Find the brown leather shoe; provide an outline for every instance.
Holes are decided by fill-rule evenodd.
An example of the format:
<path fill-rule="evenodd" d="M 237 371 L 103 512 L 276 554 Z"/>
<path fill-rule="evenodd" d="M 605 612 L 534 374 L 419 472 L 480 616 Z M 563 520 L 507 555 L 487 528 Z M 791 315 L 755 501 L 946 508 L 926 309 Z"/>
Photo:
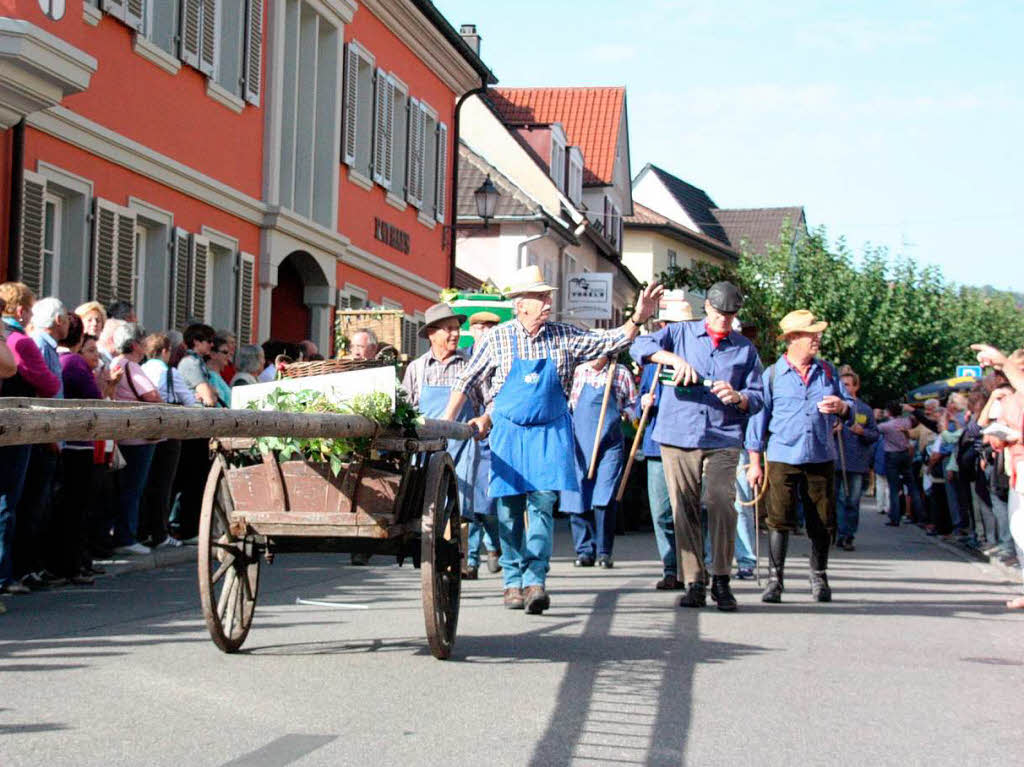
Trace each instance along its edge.
<path fill-rule="evenodd" d="M 530 586 L 525 589 L 524 596 L 525 608 L 528 613 L 538 615 L 550 607 L 550 599 L 543 586 Z"/>
<path fill-rule="evenodd" d="M 514 587 L 509 587 L 504 590 L 504 605 L 506 609 L 517 610 L 524 609 L 524 598 L 522 589 Z"/>
<path fill-rule="evenodd" d="M 467 566 L 462 569 L 461 576 L 463 580 L 478 580 L 478 566 Z"/>

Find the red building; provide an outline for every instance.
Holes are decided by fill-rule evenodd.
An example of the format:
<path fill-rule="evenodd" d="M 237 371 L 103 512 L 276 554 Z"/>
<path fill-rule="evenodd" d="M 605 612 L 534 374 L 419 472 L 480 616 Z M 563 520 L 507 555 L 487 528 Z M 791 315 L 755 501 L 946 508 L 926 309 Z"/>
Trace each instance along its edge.
<path fill-rule="evenodd" d="M 71 306 L 92 298 L 133 300 L 147 328 L 180 327 L 193 318 L 236 330 L 244 340 L 312 338 L 329 347 L 334 306 L 368 303 L 402 307 L 412 322 L 447 282 L 451 146 L 457 97 L 494 77 L 430 3 L 423 0 L 372 0 L 358 4 L 337 0 L 109 0 L 97 1 L 0 0 L 0 47 L 8 73 L 0 87 L 0 174 L 10 181 L 0 203 L 0 225 L 9 256 L 0 260 L 0 277 L 24 279 L 41 295 L 57 295 Z"/>

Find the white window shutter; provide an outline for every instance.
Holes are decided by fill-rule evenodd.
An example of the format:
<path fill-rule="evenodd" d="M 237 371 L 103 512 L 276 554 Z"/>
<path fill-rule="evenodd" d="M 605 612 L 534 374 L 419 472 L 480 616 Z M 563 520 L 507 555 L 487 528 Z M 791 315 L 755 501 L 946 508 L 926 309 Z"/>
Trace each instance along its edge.
<path fill-rule="evenodd" d="M 447 200 L 447 174 L 448 140 L 448 126 L 444 123 L 438 123 L 437 134 L 437 154 L 436 189 L 435 200 L 436 220 L 442 224 L 446 222 Z"/>
<path fill-rule="evenodd" d="M 144 34 L 145 34 L 146 0 L 123 0 L 124 10 L 123 19 L 126 25 Z M 155 0 L 159 2 L 162 0 Z"/>
<path fill-rule="evenodd" d="M 104 199 L 96 198 L 94 210 L 92 268 L 92 298 L 105 305 L 113 302 L 115 288 L 118 227 L 118 206 Z"/>
<path fill-rule="evenodd" d="M 42 288 L 46 181 L 44 177 L 26 170 L 23 174 L 20 237 L 18 245 L 18 279 L 29 287 L 37 296 L 41 297 Z"/>
<path fill-rule="evenodd" d="M 185 64 L 198 68 L 202 31 L 201 25 L 202 5 L 203 0 L 181 0 L 181 7 L 179 31 L 179 56 Z"/>
<path fill-rule="evenodd" d="M 357 47 L 352 43 L 348 43 L 346 50 L 345 72 L 344 117 L 344 125 L 342 155 L 344 163 L 353 166 L 355 162 L 357 149 L 358 106 L 359 55 Z"/>
<path fill-rule="evenodd" d="M 190 309 L 191 319 L 198 322 L 206 322 L 207 314 L 207 300 L 209 261 L 209 242 L 207 238 L 193 234 L 190 240 L 191 294 Z"/>
<path fill-rule="evenodd" d="M 123 21 L 125 20 L 125 0 L 101 0 L 101 7 L 104 12 L 113 17 Z"/>
<path fill-rule="evenodd" d="M 410 101 L 409 116 L 409 131 L 407 169 L 407 200 L 418 209 L 422 205 L 423 187 L 423 155 L 425 123 L 425 116 L 421 102 L 413 97 Z"/>
<path fill-rule="evenodd" d="M 239 261 L 237 297 L 238 295 L 238 312 L 236 324 L 236 332 L 239 343 L 252 343 L 253 314 L 255 295 L 255 256 L 242 252 L 238 254 Z"/>
<path fill-rule="evenodd" d="M 190 281 L 190 237 L 188 232 L 181 228 L 175 228 L 174 235 L 171 272 L 170 277 L 171 292 L 170 303 L 170 327 L 180 330 L 184 330 L 189 318 L 189 297 L 188 292 Z"/>
<path fill-rule="evenodd" d="M 115 265 L 114 293 L 116 298 L 136 304 L 136 226 L 137 220 L 135 212 L 125 208 L 120 208 L 117 212 L 117 237 Z"/>
<path fill-rule="evenodd" d="M 387 77 L 385 72 L 378 68 L 375 74 L 374 83 L 373 148 L 372 160 L 374 181 L 386 187 L 384 172 L 385 168 L 388 125 L 387 112 Z"/>
<path fill-rule="evenodd" d="M 220 32 L 219 0 L 201 0 L 202 9 L 201 18 L 201 29 L 199 53 L 199 70 L 211 77 L 215 75 L 218 55 Z"/>
<path fill-rule="evenodd" d="M 383 185 L 390 190 L 393 180 L 393 166 L 395 119 L 395 94 L 396 90 L 394 81 L 388 76 L 385 80 L 386 96 L 386 121 L 387 127 L 384 145 L 384 154 Z"/>
<path fill-rule="evenodd" d="M 246 11 L 244 78 L 244 97 L 246 101 L 256 106 L 260 104 L 262 68 L 262 36 L 263 0 L 248 0 Z"/>

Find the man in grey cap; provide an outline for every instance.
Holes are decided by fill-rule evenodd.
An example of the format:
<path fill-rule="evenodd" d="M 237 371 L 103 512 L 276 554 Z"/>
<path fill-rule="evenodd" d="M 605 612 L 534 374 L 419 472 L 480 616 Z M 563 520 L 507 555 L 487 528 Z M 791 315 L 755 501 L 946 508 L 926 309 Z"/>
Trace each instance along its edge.
<path fill-rule="evenodd" d="M 717 282 L 708 291 L 704 306 L 705 320 L 673 323 L 652 334 L 639 337 L 629 351 L 638 364 L 656 363 L 665 366 L 658 415 L 651 437 L 659 445 L 672 507 L 679 573 L 687 589 L 679 603 L 683 607 L 706 606 L 705 575 L 701 513 L 702 485 L 707 487 L 708 526 L 712 544 L 712 595 L 720 610 L 731 611 L 738 607 L 729 584 L 736 530 L 735 475 L 748 417 L 762 407 L 762 365 L 751 342 L 731 327 L 742 304 L 742 294 L 731 282 Z"/>

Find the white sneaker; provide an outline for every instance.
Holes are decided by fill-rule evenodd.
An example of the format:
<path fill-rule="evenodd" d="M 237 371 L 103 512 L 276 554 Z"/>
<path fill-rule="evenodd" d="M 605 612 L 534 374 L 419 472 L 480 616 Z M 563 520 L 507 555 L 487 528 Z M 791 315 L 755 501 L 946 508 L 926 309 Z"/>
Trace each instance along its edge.
<path fill-rule="evenodd" d="M 156 549 L 173 548 L 183 547 L 184 543 L 178 539 L 168 535 L 165 539 L 155 546 Z"/>
<path fill-rule="evenodd" d="M 126 546 L 122 546 L 115 549 L 115 552 L 119 554 L 130 555 L 146 555 L 151 554 L 151 549 L 137 542 Z"/>

